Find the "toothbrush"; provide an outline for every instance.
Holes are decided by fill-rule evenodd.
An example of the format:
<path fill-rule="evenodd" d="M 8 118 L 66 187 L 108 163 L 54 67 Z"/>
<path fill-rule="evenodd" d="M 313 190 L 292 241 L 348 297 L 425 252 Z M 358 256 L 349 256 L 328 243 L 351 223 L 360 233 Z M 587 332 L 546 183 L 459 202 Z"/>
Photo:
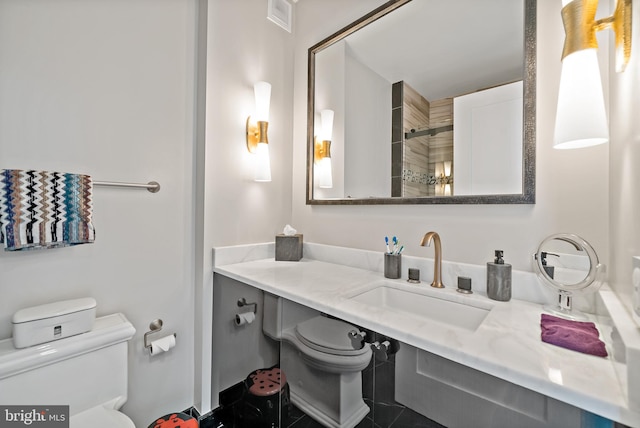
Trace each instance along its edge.
<path fill-rule="evenodd" d="M 397 254 L 401 254 L 404 249 L 404 246 L 401 246 L 397 253 Z"/>
<path fill-rule="evenodd" d="M 398 241 L 396 236 L 393 236 L 393 245 L 394 243 L 393 253 L 396 253 L 398 246 Z"/>
<path fill-rule="evenodd" d="M 390 254 L 391 252 L 389 246 L 389 240 L 387 236 L 385 236 L 386 250 L 387 254 Z"/>

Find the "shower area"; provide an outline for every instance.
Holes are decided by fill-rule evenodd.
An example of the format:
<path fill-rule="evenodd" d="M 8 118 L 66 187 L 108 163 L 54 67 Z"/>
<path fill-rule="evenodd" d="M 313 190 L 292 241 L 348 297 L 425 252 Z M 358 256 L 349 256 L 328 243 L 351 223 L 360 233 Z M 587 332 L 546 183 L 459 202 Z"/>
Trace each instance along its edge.
<path fill-rule="evenodd" d="M 403 80 L 392 84 L 392 141 L 391 196 L 397 197 L 448 196 L 453 195 L 454 178 L 453 172 L 453 97 L 430 101 L 426 99 Z"/>

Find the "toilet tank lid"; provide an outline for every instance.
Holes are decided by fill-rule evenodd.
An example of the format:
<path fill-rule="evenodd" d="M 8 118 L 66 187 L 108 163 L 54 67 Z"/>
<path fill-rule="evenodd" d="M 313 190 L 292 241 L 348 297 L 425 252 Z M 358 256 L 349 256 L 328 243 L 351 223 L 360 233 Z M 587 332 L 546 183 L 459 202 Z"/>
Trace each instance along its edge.
<path fill-rule="evenodd" d="M 0 340 L 0 380 L 26 371 L 58 362 L 85 353 L 130 340 L 136 332 L 135 328 L 121 312 L 96 318 L 94 328 L 90 331 L 81 335 L 72 336 L 42 345 L 19 349 L 14 348 L 12 338 Z"/>
<path fill-rule="evenodd" d="M 27 308 L 22 309 L 14 313 L 12 320 L 12 324 L 17 324 L 59 316 L 67 315 L 73 313 L 92 309 L 96 308 L 96 301 L 92 298 L 81 298 L 55 302 Z"/>

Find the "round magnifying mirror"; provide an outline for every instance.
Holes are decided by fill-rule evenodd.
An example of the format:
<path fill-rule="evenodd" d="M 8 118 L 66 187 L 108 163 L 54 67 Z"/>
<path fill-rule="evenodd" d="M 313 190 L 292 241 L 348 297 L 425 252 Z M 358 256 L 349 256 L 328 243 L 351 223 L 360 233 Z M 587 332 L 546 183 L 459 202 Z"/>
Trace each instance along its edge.
<path fill-rule="evenodd" d="M 543 240 L 534 255 L 534 269 L 539 278 L 547 285 L 558 292 L 558 303 L 544 308 L 557 315 L 571 319 L 586 319 L 584 315 L 572 308 L 572 296 L 577 292 L 592 292 L 597 290 L 602 283 L 598 280 L 599 274 L 604 270 L 593 247 L 584 239 L 574 234 L 562 233 L 552 235 Z"/>

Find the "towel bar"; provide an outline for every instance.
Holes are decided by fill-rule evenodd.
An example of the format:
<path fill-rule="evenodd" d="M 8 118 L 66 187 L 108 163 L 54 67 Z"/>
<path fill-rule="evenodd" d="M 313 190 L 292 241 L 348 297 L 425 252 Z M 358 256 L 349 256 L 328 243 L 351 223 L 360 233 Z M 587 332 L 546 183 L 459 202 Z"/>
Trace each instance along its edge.
<path fill-rule="evenodd" d="M 114 187 L 144 188 L 146 188 L 149 192 L 153 193 L 157 193 L 160 189 L 160 184 L 155 181 L 151 181 L 145 184 L 143 183 L 131 183 L 121 182 L 99 181 L 94 181 L 93 184 L 97 186 Z"/>

